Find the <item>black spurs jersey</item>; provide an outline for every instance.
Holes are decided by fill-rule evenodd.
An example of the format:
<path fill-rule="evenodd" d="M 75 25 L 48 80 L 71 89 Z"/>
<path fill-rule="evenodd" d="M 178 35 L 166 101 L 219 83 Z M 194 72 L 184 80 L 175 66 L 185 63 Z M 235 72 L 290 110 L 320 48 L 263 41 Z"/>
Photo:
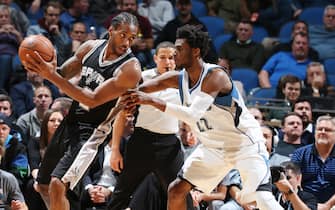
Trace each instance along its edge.
<path fill-rule="evenodd" d="M 107 46 L 107 40 L 102 40 L 98 42 L 97 46 L 92 49 L 87 53 L 83 59 L 83 64 L 81 74 L 81 79 L 78 85 L 83 88 L 87 88 L 93 91 L 94 90 L 105 81 L 113 77 L 119 71 L 119 67 L 130 60 L 136 58 L 129 49 L 125 54 L 112 61 L 103 61 L 103 55 Z M 84 124 L 90 125 L 96 127 L 105 120 L 107 116 L 111 109 L 115 106 L 117 99 L 115 99 L 92 109 L 88 109 L 82 104 L 76 101 L 73 102 L 69 113 L 69 120 L 79 123 L 79 125 Z"/>

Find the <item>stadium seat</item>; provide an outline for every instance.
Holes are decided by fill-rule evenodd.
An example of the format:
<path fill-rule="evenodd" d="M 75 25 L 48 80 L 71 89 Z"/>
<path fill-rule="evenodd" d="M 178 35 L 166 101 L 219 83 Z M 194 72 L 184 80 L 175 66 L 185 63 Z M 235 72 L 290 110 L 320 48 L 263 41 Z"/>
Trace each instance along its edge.
<path fill-rule="evenodd" d="M 298 19 L 306 22 L 310 25 L 323 25 L 323 18 L 324 8 L 320 7 L 311 7 L 303 9 L 302 13 L 299 15 Z"/>
<path fill-rule="evenodd" d="M 230 34 L 223 34 L 221 35 L 220 35 L 215 38 L 213 44 L 214 42 L 214 45 L 215 49 L 218 54 L 220 53 L 220 50 L 223 44 L 228 41 L 232 38 L 232 35 Z"/>
<path fill-rule="evenodd" d="M 258 77 L 258 75 L 256 71 L 250 68 L 234 68 L 232 71 L 232 79 L 235 80 L 241 81 L 247 94 L 248 94 L 250 90 L 259 86 Z"/>
<path fill-rule="evenodd" d="M 276 88 L 262 88 L 258 87 L 251 90 L 247 98 L 247 104 L 252 105 L 256 105 L 256 104 L 260 105 L 264 105 L 270 102 L 271 100 L 276 98 Z"/>
<path fill-rule="evenodd" d="M 207 10 L 206 6 L 203 2 L 199 1 L 192 1 L 192 14 L 197 17 L 199 18 L 200 17 L 207 16 Z"/>
<path fill-rule="evenodd" d="M 199 19 L 207 28 L 209 34 L 213 41 L 218 35 L 224 34 L 224 21 L 222 18 L 213 16 L 203 16 L 205 17 L 200 17 Z"/>
<path fill-rule="evenodd" d="M 265 37 L 269 37 L 268 31 L 263 27 L 261 26 L 255 26 L 254 25 L 253 30 L 252 40 L 258 43 L 262 43 L 262 42 Z"/>
<path fill-rule="evenodd" d="M 294 25 L 295 21 L 290 21 L 281 26 L 281 28 L 279 34 L 279 39 L 280 43 L 286 43 L 290 42 L 291 38 L 291 34 L 293 25 Z"/>
<path fill-rule="evenodd" d="M 325 69 L 325 71 L 327 76 L 327 80 L 328 84 L 334 86 L 335 88 L 335 58 L 330 58 L 323 61 Z"/>

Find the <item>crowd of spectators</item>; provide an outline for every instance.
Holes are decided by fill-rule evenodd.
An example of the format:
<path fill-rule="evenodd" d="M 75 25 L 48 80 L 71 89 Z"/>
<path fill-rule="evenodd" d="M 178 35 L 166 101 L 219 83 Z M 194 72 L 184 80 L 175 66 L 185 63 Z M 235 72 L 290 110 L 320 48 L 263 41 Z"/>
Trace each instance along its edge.
<path fill-rule="evenodd" d="M 230 75 L 236 68 L 249 68 L 258 74 L 260 88 L 274 88 L 278 94 L 264 106 L 253 105 L 250 110 L 262 127 L 270 157 L 270 165 L 283 167 L 283 177 L 276 183 L 278 199 L 287 210 L 290 206 L 298 210 L 306 205 L 310 208 L 323 210 L 335 205 L 335 169 L 334 156 L 335 132 L 334 107 L 334 84 L 329 83 L 329 73 L 335 71 L 335 66 L 325 67 L 325 60 L 335 59 L 335 2 L 331 0 L 287 0 L 283 1 L 237 0 L 232 1 L 220 0 L 140 0 L 71 0 L 67 1 L 37 0 L 24 1 L 14 0 L 0 0 L 0 154 L 1 160 L 0 181 L 8 184 L 6 190 L 1 186 L 0 205 L 5 204 L 15 209 L 46 209 L 48 205 L 47 189 L 38 188 L 34 185 L 39 163 L 54 131 L 67 113 L 71 100 L 53 85 L 35 73 L 25 71 L 18 57 L 18 48 L 24 37 L 35 34 L 41 34 L 50 39 L 57 53 L 57 62 L 60 66 L 87 40 L 108 38 L 107 32 L 111 19 L 121 12 L 130 12 L 139 19 L 139 33 L 131 49 L 142 64 L 142 71 L 155 67 L 153 57 L 155 46 L 164 41 L 175 42 L 177 28 L 186 24 L 199 25 L 203 31 L 209 31 L 209 26 L 201 22 L 201 18 L 192 13 L 192 4 L 196 1 L 202 2 L 208 15 L 223 18 L 225 22 L 224 28 L 225 34 L 232 34 L 231 38 L 220 46 L 214 46 L 215 37 L 211 37 L 210 49 L 204 61 L 228 67 Z M 196 191 L 192 193 L 194 204 L 199 209 L 205 209 L 208 205 L 213 209 L 224 209 L 223 202 L 233 203 L 235 209 L 241 209 L 236 194 L 230 191 L 233 187 L 238 191 L 243 185 L 237 171 L 231 171 L 218 186 L 213 195 L 206 195 Z M 290 21 L 294 21 L 289 42 L 274 41 L 270 47 L 253 40 L 255 27 L 263 27 L 272 39 L 277 40 L 281 27 Z M 188 156 L 199 143 L 185 123 L 180 122 L 179 135 L 184 153 Z M 309 7 L 324 7 L 323 23 L 319 25 L 311 24 L 298 18 Z M 154 176 L 150 175 L 145 180 L 145 184 L 157 185 Z M 106 187 L 104 203 L 114 189 Z M 248 103 L 249 93 L 244 93 L 243 83 L 239 85 Z M 87 190 L 86 200 L 90 200 L 89 195 Z M 140 189 L 136 196 L 142 196 Z M 306 196 L 313 201 L 306 202 Z"/>

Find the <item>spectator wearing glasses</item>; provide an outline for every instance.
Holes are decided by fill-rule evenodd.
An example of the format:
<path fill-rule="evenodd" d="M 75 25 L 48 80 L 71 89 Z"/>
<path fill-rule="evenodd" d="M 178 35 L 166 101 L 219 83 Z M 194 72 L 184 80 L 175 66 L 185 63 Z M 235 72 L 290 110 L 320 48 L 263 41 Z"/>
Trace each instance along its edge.
<path fill-rule="evenodd" d="M 302 175 L 299 166 L 289 161 L 282 163 L 285 172 L 282 176 L 282 178 L 277 182 L 275 184 L 279 191 L 277 195 L 278 200 L 285 210 L 306 210 L 304 209 L 317 210 L 317 201 L 314 195 L 308 192 L 304 191 L 301 186 L 301 179 Z"/>
<path fill-rule="evenodd" d="M 318 201 L 318 209 L 321 210 L 331 209 L 335 204 L 335 152 L 334 148 L 335 140 L 335 118 L 325 115 L 319 117 L 316 122 L 315 143 L 298 149 L 292 155 L 291 161 L 299 165 L 301 169 L 302 177 L 301 185 L 305 191 L 314 194 Z"/>

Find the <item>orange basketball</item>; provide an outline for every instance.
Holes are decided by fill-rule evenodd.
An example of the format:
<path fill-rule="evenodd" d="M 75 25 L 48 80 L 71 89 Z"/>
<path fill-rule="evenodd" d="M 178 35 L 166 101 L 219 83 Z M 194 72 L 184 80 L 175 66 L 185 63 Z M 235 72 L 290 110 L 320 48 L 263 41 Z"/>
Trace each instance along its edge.
<path fill-rule="evenodd" d="M 29 55 L 34 57 L 36 56 L 34 52 L 35 51 L 37 51 L 44 60 L 49 62 L 53 59 L 54 53 L 54 49 L 53 45 L 49 39 L 42 35 L 32 35 L 27 37 L 21 42 L 18 53 L 21 60 L 21 62 L 23 62 L 27 59 L 26 54 L 30 54 Z"/>

